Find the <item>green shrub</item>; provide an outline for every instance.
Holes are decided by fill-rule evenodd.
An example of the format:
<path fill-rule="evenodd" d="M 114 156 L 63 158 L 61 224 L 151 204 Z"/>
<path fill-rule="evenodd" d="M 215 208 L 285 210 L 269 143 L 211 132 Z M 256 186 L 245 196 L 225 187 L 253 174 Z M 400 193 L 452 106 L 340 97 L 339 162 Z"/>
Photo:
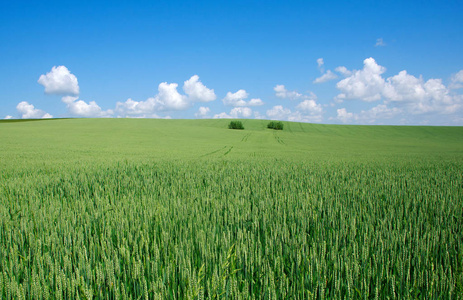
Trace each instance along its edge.
<path fill-rule="evenodd" d="M 244 127 L 241 121 L 231 121 L 229 125 L 228 126 L 229 129 L 244 129 Z"/>
<path fill-rule="evenodd" d="M 268 123 L 267 128 L 277 130 L 283 130 L 283 123 L 278 121 L 278 122 L 276 121 L 272 121 Z"/>

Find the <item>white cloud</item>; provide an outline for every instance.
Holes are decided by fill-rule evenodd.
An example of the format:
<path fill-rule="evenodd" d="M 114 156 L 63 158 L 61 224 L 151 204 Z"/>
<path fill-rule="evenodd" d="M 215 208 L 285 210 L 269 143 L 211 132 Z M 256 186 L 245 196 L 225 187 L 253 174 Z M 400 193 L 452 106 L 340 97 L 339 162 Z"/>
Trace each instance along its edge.
<path fill-rule="evenodd" d="M 215 119 L 229 119 L 233 117 L 224 112 L 221 113 L 220 114 L 216 114 L 212 117 Z"/>
<path fill-rule="evenodd" d="M 352 72 L 348 70 L 345 66 L 340 66 L 336 68 L 335 71 L 345 76 L 349 76 L 353 73 Z"/>
<path fill-rule="evenodd" d="M 288 117 L 288 121 L 299 122 L 303 122 L 318 123 L 322 122 L 322 116 L 318 114 L 312 114 L 308 115 L 304 114 L 299 111 L 297 111 L 293 113 Z"/>
<path fill-rule="evenodd" d="M 323 75 L 317 78 L 312 82 L 315 83 L 323 83 L 337 78 L 338 76 L 331 71 L 332 70 L 327 70 Z"/>
<path fill-rule="evenodd" d="M 248 101 L 243 100 L 246 99 L 249 95 L 245 90 L 241 89 L 234 93 L 228 92 L 226 96 L 223 100 L 224 105 L 237 107 L 250 106 L 260 106 L 264 104 L 262 100 L 258 98 L 252 99 Z"/>
<path fill-rule="evenodd" d="M 284 85 L 277 85 L 272 89 L 274 89 L 276 97 L 284 99 L 297 99 L 303 97 L 303 95 L 295 91 L 288 91 L 285 87 Z"/>
<path fill-rule="evenodd" d="M 396 102 L 396 104 L 407 108 L 408 113 L 417 114 L 436 112 L 441 113 L 454 113 L 460 109 L 463 104 L 459 95 L 452 95 L 450 89 L 443 84 L 441 79 L 431 79 L 424 81 L 422 77 L 418 77 L 408 74 L 406 70 L 401 71 L 397 75 L 384 79 L 381 74 L 385 72 L 385 68 L 377 64 L 373 58 L 364 59 L 364 68 L 361 70 L 353 71 L 351 75 L 337 83 L 337 87 L 341 92 L 334 100 L 357 99 L 369 102 L 385 99 L 385 104 Z M 458 72 L 452 79 L 452 83 L 458 82 L 459 78 Z M 463 71 L 461 75 L 463 78 Z"/>
<path fill-rule="evenodd" d="M 252 109 L 248 107 L 236 107 L 232 109 L 231 110 L 229 114 L 223 112 L 219 114 L 215 114 L 213 118 L 215 119 L 226 118 L 248 118 L 252 116 Z"/>
<path fill-rule="evenodd" d="M 39 77 L 38 83 L 44 86 L 46 94 L 74 95 L 79 95 L 79 87 L 77 78 L 64 66 L 54 66 L 51 71 Z"/>
<path fill-rule="evenodd" d="M 66 104 L 68 111 L 72 116 L 85 117 L 109 117 L 113 114 L 112 110 L 103 111 L 94 100 L 88 103 L 82 100 L 78 100 L 79 88 L 77 78 L 64 66 L 54 66 L 51 71 L 44 75 L 40 76 L 38 83 L 45 87 L 45 93 L 50 94 L 59 94 L 66 95 L 62 97 L 62 102 Z"/>
<path fill-rule="evenodd" d="M 129 98 L 126 102 L 116 102 L 116 112 L 119 117 L 140 117 L 145 116 L 149 117 L 156 116 L 156 112 L 164 111 L 185 110 L 191 106 L 191 103 L 185 95 L 179 94 L 177 90 L 178 84 L 174 83 L 168 84 L 167 82 L 159 83 L 158 89 L 158 93 L 155 97 L 151 97 L 144 101 L 135 101 Z"/>
<path fill-rule="evenodd" d="M 321 105 L 316 102 L 317 96 L 311 92 L 310 95 L 303 95 L 294 91 L 290 92 L 282 85 L 278 85 L 274 87 L 277 97 L 295 99 L 299 98 L 304 100 L 297 105 L 296 108 L 297 110 L 293 112 L 288 108 L 283 107 L 282 105 L 278 105 L 274 106 L 266 112 L 267 117 L 271 119 L 279 120 L 283 120 L 305 122 L 321 122 L 323 110 Z"/>
<path fill-rule="evenodd" d="M 179 94 L 177 90 L 178 84 L 174 83 L 168 84 L 167 82 L 159 83 L 158 90 L 158 94 L 156 98 L 161 107 L 159 108 L 162 110 L 183 110 L 187 109 L 190 105 L 189 101 L 188 101 L 186 96 Z"/>
<path fill-rule="evenodd" d="M 322 116 L 319 114 L 311 114 L 307 115 L 300 111 L 293 112 L 288 108 L 286 108 L 280 105 L 277 105 L 270 109 L 266 112 L 267 117 L 273 120 L 284 120 L 296 122 L 322 122 Z"/>
<path fill-rule="evenodd" d="M 387 84 L 386 84 L 382 93 L 388 99 L 392 101 L 417 100 L 423 99 L 426 95 L 426 91 L 424 89 L 423 82 L 423 78 L 417 78 L 408 74 L 405 70 L 398 73 L 400 74 L 394 76 L 387 79 Z"/>
<path fill-rule="evenodd" d="M 401 113 L 401 109 L 394 107 L 390 108 L 383 104 L 380 104 L 366 111 L 362 110 L 358 119 L 362 120 L 366 123 L 374 123 L 378 120 L 390 119 L 396 116 Z"/>
<path fill-rule="evenodd" d="M 346 108 L 339 108 L 341 109 L 337 109 L 337 119 L 345 123 L 347 123 L 351 121 L 354 117 L 354 114 L 349 112 L 347 112 Z"/>
<path fill-rule="evenodd" d="M 264 102 L 259 98 L 254 98 L 249 101 L 248 100 L 247 106 L 260 106 L 264 105 Z"/>
<path fill-rule="evenodd" d="M 309 100 L 305 100 L 298 104 L 297 107 L 300 110 L 304 112 L 308 113 L 312 115 L 319 114 L 321 114 L 323 110 L 321 105 L 316 103 L 316 101 L 311 99 Z"/>
<path fill-rule="evenodd" d="M 8 115 L 4 118 L 5 120 L 12 119 L 13 119 L 13 116 L 9 115 Z"/>
<path fill-rule="evenodd" d="M 103 111 L 99 105 L 94 101 L 88 103 L 82 100 L 78 100 L 78 97 L 64 96 L 61 102 L 66 103 L 69 114 L 73 116 L 82 117 L 91 117 L 95 118 L 100 117 L 111 117 L 114 112 L 110 110 Z"/>
<path fill-rule="evenodd" d="M 37 109 L 31 104 L 25 101 L 21 101 L 16 107 L 21 116 L 22 119 L 33 119 L 48 118 L 52 118 L 53 116 L 43 111 L 44 110 Z"/>
<path fill-rule="evenodd" d="M 157 105 L 155 98 L 149 98 L 145 101 L 135 101 L 130 98 L 123 102 L 117 102 L 116 105 L 116 110 L 115 108 L 116 114 L 120 117 L 146 117 L 152 114 L 156 111 Z"/>
<path fill-rule="evenodd" d="M 287 117 L 291 115 L 291 110 L 280 105 L 278 105 L 266 111 L 266 113 L 269 118 L 274 119 L 283 120 L 289 118 Z"/>
<path fill-rule="evenodd" d="M 383 38 L 378 38 L 376 41 L 375 47 L 379 47 L 386 46 L 386 44 L 383 40 Z"/>
<path fill-rule="evenodd" d="M 66 96 L 62 97 L 62 102 L 67 103 L 65 104 L 69 104 L 73 102 L 79 98 L 80 97 L 69 96 Z"/>
<path fill-rule="evenodd" d="M 190 101 L 207 102 L 214 101 L 216 98 L 216 96 L 213 89 L 209 89 L 205 86 L 203 85 L 201 81 L 199 81 L 199 77 L 198 75 L 194 75 L 188 80 L 184 82 L 184 84 L 183 89 L 188 96 Z"/>
<path fill-rule="evenodd" d="M 234 107 L 230 112 L 230 116 L 232 116 L 234 118 L 249 118 L 252 114 L 252 109 L 248 107 Z"/>
<path fill-rule="evenodd" d="M 458 89 L 463 88 L 463 70 L 460 70 L 460 71 L 452 76 L 450 86 L 449 84 L 449 88 L 454 89 Z"/>
<path fill-rule="evenodd" d="M 351 75 L 337 83 L 337 87 L 341 92 L 334 100 L 339 103 L 346 99 L 356 99 L 369 102 L 383 100 L 383 103 L 369 110 L 363 110 L 359 113 L 351 115 L 345 110 L 338 110 L 338 114 L 337 119 L 343 122 L 355 121 L 359 123 L 371 123 L 381 119 L 389 119 L 397 116 L 401 114 L 406 118 L 410 119 L 410 116 L 428 114 L 457 114 L 463 110 L 463 96 L 452 91 L 451 86 L 455 87 L 463 77 L 463 71 L 452 76 L 450 85 L 448 87 L 443 84 L 442 79 L 430 79 L 426 81 L 421 77 L 416 77 L 409 74 L 404 70 L 393 76 L 384 79 L 381 75 L 385 72 L 385 68 L 377 64 L 373 58 L 369 58 L 364 61 L 364 68 L 361 70 L 353 71 Z M 345 73 L 345 70 L 338 70 Z"/>
<path fill-rule="evenodd" d="M 337 115 L 336 119 L 344 123 L 374 124 L 382 120 L 390 119 L 398 115 L 402 112 L 399 108 L 394 107 L 390 108 L 384 104 L 380 104 L 368 110 L 363 110 L 358 114 L 350 112 L 347 112 L 346 108 L 337 109 Z"/>
<path fill-rule="evenodd" d="M 232 106 L 244 106 L 246 105 L 246 101 L 244 101 L 248 96 L 249 95 L 245 90 L 241 89 L 234 93 L 228 92 L 226 96 L 223 100 L 223 102 L 225 105 Z"/>
<path fill-rule="evenodd" d="M 115 110 L 118 117 L 150 117 L 159 118 L 156 112 L 167 111 L 186 110 L 195 102 L 209 102 L 215 100 L 216 96 L 213 89 L 208 89 L 199 79 L 199 75 L 195 75 L 184 82 L 183 89 L 187 95 L 180 94 L 177 90 L 179 84 L 163 82 L 158 85 L 158 94 L 143 101 L 135 101 L 130 98 L 124 102 L 117 102 Z M 88 103 L 73 96 L 78 94 L 78 88 L 77 79 L 63 66 L 53 67 L 52 71 L 40 77 L 39 82 L 45 86 L 47 93 L 68 94 L 62 98 L 63 102 L 67 104 L 69 112 L 73 115 L 87 117 L 104 117 L 111 116 L 114 112 L 111 110 L 103 111 L 94 100 Z M 259 99 L 252 99 L 250 105 L 261 105 L 264 103 Z M 73 91 L 69 86 L 74 83 Z"/>
<path fill-rule="evenodd" d="M 201 107 L 197 110 L 199 111 L 195 114 L 196 117 L 203 118 L 207 118 L 210 111 L 210 108 L 208 107 Z"/>
<path fill-rule="evenodd" d="M 162 119 L 172 119 L 172 117 L 168 116 L 160 116 L 156 114 L 144 114 L 146 115 L 129 116 L 121 117 L 123 116 L 117 116 L 117 118 L 127 118 L 140 119 L 145 118 Z"/>
<path fill-rule="evenodd" d="M 461 108 L 463 104 L 459 95 L 452 95 L 449 88 L 448 88 L 443 84 L 441 79 L 430 79 L 425 82 L 420 76 L 419 78 L 409 75 L 405 70 L 396 75 L 388 78 L 384 88 L 383 95 L 387 103 L 393 102 L 397 102 L 397 104 L 407 107 L 409 112 L 414 114 L 418 114 L 434 112 L 449 114 L 454 113 Z"/>
<path fill-rule="evenodd" d="M 327 81 L 332 80 L 339 77 L 330 70 L 327 70 L 325 74 L 324 69 L 324 62 L 323 58 L 318 58 L 320 59 L 317 59 L 318 68 L 322 74 L 323 75 L 319 77 L 314 80 L 313 83 L 322 83 Z"/>
<path fill-rule="evenodd" d="M 113 114 L 112 110 L 103 111 L 99 105 L 94 101 L 91 101 L 88 103 L 82 100 L 78 100 L 67 104 L 68 110 L 70 114 L 74 116 L 85 117 L 109 117 Z"/>
<path fill-rule="evenodd" d="M 341 100 L 346 99 L 358 99 L 369 102 L 376 101 L 381 99 L 381 94 L 384 88 L 385 82 L 381 75 L 387 70 L 383 66 L 378 65 L 374 59 L 370 57 L 364 60 L 364 68 L 353 72 L 352 75 L 338 82 L 336 87 L 342 92 L 336 97 Z"/>

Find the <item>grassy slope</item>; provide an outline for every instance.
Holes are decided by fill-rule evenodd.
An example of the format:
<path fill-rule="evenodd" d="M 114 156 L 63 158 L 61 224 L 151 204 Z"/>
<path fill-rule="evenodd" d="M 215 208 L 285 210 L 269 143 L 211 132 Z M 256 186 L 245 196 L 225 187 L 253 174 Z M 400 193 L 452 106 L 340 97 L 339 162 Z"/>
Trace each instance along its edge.
<path fill-rule="evenodd" d="M 45 163 L 113 160 L 139 160 L 221 158 L 249 158 L 253 157 L 288 158 L 299 160 L 338 159 L 357 159 L 423 156 L 440 158 L 463 155 L 463 127 L 413 127 L 391 126 L 350 126 L 295 123 L 286 122 L 283 132 L 266 129 L 267 120 L 244 120 L 245 130 L 227 130 L 228 120 L 178 120 L 128 119 L 64 119 L 62 120 L 26 122 L 0 122 L 0 159 L 3 166 L 15 163 Z"/>

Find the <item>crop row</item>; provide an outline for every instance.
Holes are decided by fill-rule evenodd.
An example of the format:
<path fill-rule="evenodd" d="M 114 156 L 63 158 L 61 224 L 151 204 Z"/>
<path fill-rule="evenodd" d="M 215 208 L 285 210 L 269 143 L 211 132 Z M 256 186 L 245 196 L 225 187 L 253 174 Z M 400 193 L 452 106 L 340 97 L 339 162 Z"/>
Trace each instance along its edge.
<path fill-rule="evenodd" d="M 462 166 L 458 161 L 382 162 L 303 162 L 264 159 L 260 160 L 167 161 L 155 163 L 108 163 L 100 165 L 68 166 L 4 171 L 0 177 L 0 298 L 113 299 L 141 298 L 148 299 L 222 298 L 253 299 L 398 298 L 455 298 L 463 292 L 463 211 Z"/>

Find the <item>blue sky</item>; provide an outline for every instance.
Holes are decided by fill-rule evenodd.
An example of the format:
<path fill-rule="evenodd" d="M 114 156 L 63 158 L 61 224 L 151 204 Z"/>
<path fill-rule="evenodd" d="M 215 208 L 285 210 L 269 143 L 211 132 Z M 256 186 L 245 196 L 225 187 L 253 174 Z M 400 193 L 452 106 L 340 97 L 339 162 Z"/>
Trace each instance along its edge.
<path fill-rule="evenodd" d="M 463 125 L 463 1 L 292 1 L 39 1 L 0 1 L 0 118 L 86 117 L 230 118 L 258 118 L 323 123 L 348 124 Z"/>

